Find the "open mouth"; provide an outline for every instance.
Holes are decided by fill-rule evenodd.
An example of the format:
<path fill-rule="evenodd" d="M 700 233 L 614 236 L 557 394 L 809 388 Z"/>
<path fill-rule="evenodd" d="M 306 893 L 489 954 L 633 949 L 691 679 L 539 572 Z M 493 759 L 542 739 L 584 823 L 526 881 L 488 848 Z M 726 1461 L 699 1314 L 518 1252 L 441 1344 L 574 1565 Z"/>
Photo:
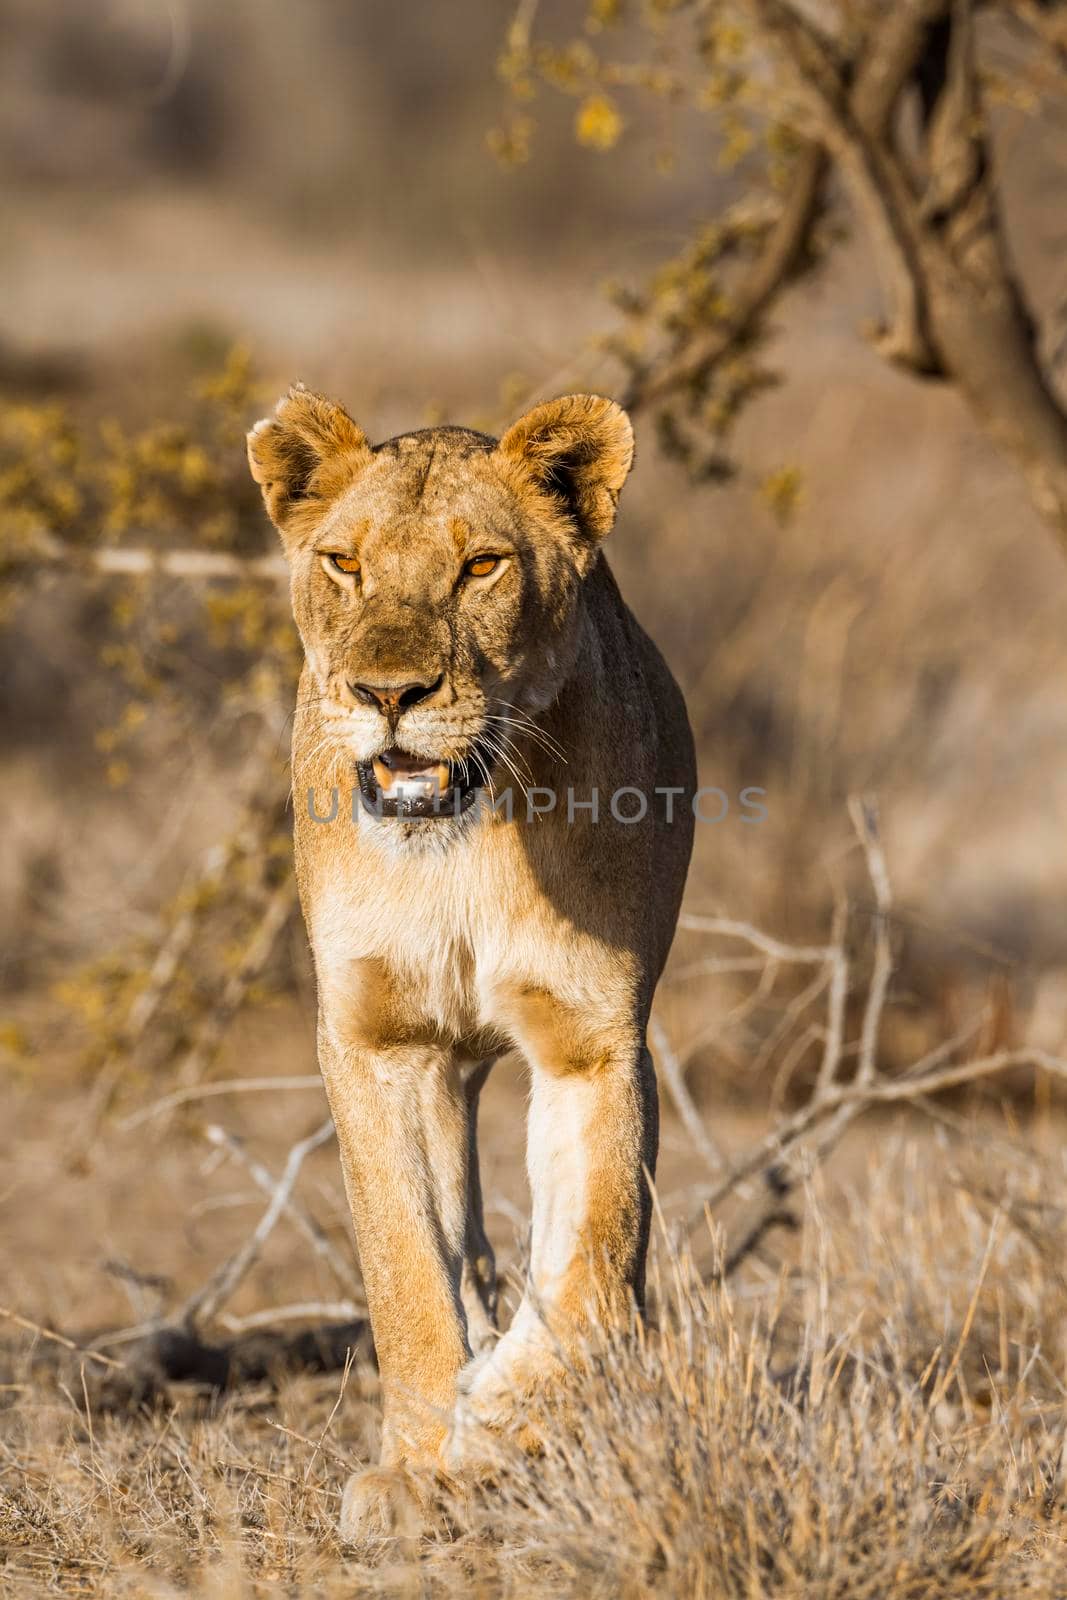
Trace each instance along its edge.
<path fill-rule="evenodd" d="M 488 765 L 475 749 L 466 761 L 428 760 L 393 747 L 368 760 L 357 762 L 357 772 L 362 800 L 366 808 L 375 816 L 413 819 L 458 816 L 468 810 L 475 800 L 478 788 L 485 780 Z"/>

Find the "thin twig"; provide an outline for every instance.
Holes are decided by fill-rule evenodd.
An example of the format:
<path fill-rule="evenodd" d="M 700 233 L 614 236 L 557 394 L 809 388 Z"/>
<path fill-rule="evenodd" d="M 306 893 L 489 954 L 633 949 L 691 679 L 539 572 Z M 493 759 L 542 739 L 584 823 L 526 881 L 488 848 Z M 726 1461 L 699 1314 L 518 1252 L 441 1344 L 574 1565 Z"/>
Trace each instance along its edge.
<path fill-rule="evenodd" d="M 67 1337 L 17 1313 L 9 1308 L 0 1306 L 0 1316 L 33 1333 L 48 1341 L 53 1342 L 86 1359 L 90 1359 L 110 1368 L 124 1368 L 125 1362 L 105 1356 L 95 1351 L 86 1349 Z"/>
<path fill-rule="evenodd" d="M 849 967 L 845 950 L 847 909 L 843 904 L 835 907 L 832 929 L 832 937 L 827 959 L 829 978 L 826 1025 L 823 1054 L 816 1082 L 817 1093 L 826 1092 L 836 1080 L 844 1043 L 845 1015 L 849 984 Z"/>
<path fill-rule="evenodd" d="M 678 926 L 683 929 L 738 939 L 749 943 L 773 959 L 785 963 L 815 965 L 830 962 L 835 954 L 834 946 L 791 945 L 770 936 L 749 923 L 732 919 L 688 913 L 683 913 L 678 920 Z"/>
<path fill-rule="evenodd" d="M 880 840 L 877 802 L 873 799 L 863 799 L 853 796 L 848 803 L 850 816 L 865 853 L 866 862 L 876 901 L 874 924 L 874 965 L 868 989 L 861 1031 L 856 1081 L 866 1084 L 874 1080 L 877 1066 L 876 1055 L 881 1020 L 892 970 L 892 956 L 889 935 L 889 918 L 892 907 L 891 884 Z"/>
<path fill-rule="evenodd" d="M 664 1028 L 658 1017 L 654 1016 L 649 1021 L 649 1034 L 658 1063 L 673 1103 L 696 1148 L 714 1175 L 724 1170 L 725 1159 L 707 1130 L 685 1083 L 683 1068 Z"/>
<path fill-rule="evenodd" d="M 218 1459 L 214 1464 L 222 1470 L 241 1471 L 271 1482 L 279 1482 L 299 1490 L 332 1498 L 338 1498 L 343 1491 L 339 1488 L 323 1485 L 314 1485 L 304 1482 L 285 1474 L 258 1467 L 246 1461 Z"/>
<path fill-rule="evenodd" d="M 765 1040 L 752 1064 L 752 1074 L 754 1078 L 759 1078 L 790 1029 L 800 1018 L 807 1006 L 816 1000 L 828 982 L 829 970 L 824 968 L 817 972 L 811 982 L 788 1003 L 779 1021 Z M 771 1104 L 776 1105 L 780 1096 L 784 1091 L 784 1072 L 781 1067 L 771 1094 Z"/>
<path fill-rule="evenodd" d="M 929 1404 L 931 1410 L 943 1399 L 956 1372 L 972 1328 L 979 1299 L 993 1254 L 1001 1216 L 999 1209 L 992 1218 L 980 1268 L 952 1358 L 931 1395 Z"/>
<path fill-rule="evenodd" d="M 310 1476 L 316 1456 L 324 1444 L 337 1412 L 342 1403 L 352 1367 L 353 1357 L 353 1351 L 351 1346 L 347 1352 L 338 1394 L 308 1461 L 305 1471 L 304 1479 L 305 1485 Z"/>
<path fill-rule="evenodd" d="M 312 1133 L 292 1146 L 281 1175 L 270 1201 L 254 1231 L 245 1242 L 212 1276 L 206 1284 L 188 1299 L 180 1315 L 181 1321 L 194 1327 L 210 1320 L 233 1294 L 261 1253 L 264 1244 L 285 1210 L 302 1165 L 307 1156 L 334 1136 L 333 1120 L 329 1118 Z"/>
<path fill-rule="evenodd" d="M 152 962 L 146 983 L 133 1000 L 121 1032 L 120 1050 L 128 1056 L 134 1051 L 168 993 L 193 942 L 201 916 L 214 899 L 211 889 L 224 879 L 237 856 L 262 855 L 265 838 L 272 824 L 271 809 L 262 804 L 264 786 L 277 766 L 278 731 L 268 719 L 240 780 L 243 793 L 240 819 L 227 838 L 209 848 L 199 865 L 187 878 L 178 897 L 179 910 Z"/>
<path fill-rule="evenodd" d="M 117 1123 L 117 1130 L 123 1133 L 131 1131 L 144 1123 L 181 1105 L 216 1096 L 257 1092 L 284 1092 L 323 1087 L 321 1076 L 317 1074 L 222 1080 L 206 1084 L 195 1085 L 172 1092 Z"/>
<path fill-rule="evenodd" d="M 360 1279 L 354 1268 L 333 1245 L 318 1222 L 290 1196 L 285 1205 L 285 1213 L 303 1235 L 317 1255 L 324 1260 L 342 1286 L 351 1292 L 360 1289 Z M 276 1191 L 276 1181 L 268 1169 L 248 1152 L 240 1139 L 217 1124 L 209 1124 L 203 1135 L 214 1147 L 225 1150 L 241 1162 L 261 1191 L 272 1197 Z"/>
<path fill-rule="evenodd" d="M 284 1435 L 315 1450 L 316 1442 L 308 1437 L 271 1418 L 266 1418 L 267 1424 Z M 323 1454 L 330 1456 L 343 1467 L 350 1471 L 352 1467 L 351 1459 L 347 1457 L 335 1448 L 324 1443 L 320 1438 L 319 1445 Z"/>

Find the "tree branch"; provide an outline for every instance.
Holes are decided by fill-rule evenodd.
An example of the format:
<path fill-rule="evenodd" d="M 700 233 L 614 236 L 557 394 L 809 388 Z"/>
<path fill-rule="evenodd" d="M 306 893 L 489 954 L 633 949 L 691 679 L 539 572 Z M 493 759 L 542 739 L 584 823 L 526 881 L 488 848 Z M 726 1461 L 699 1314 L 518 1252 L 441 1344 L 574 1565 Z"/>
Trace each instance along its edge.
<path fill-rule="evenodd" d="M 795 274 L 806 256 L 811 228 L 819 212 L 824 180 L 828 165 L 824 152 L 817 145 L 805 142 L 794 164 L 788 192 L 778 218 L 769 231 L 757 259 L 735 289 L 729 314 L 688 346 L 677 358 L 633 379 L 621 402 L 627 410 L 637 411 L 661 400 L 699 379 L 752 332 L 760 318 Z"/>
<path fill-rule="evenodd" d="M 361 1288 L 359 1276 L 351 1262 L 336 1249 L 315 1218 L 290 1196 L 284 1203 L 285 1214 L 307 1241 L 316 1255 L 325 1262 L 343 1288 L 351 1295 Z M 273 1198 L 278 1187 L 271 1173 L 246 1150 L 241 1140 L 217 1124 L 209 1124 L 205 1131 L 205 1138 L 216 1148 L 223 1149 L 240 1161 L 261 1191 Z M 365 1311 L 348 1310 L 343 1312 L 333 1311 L 330 1315 L 365 1315 Z M 271 1312 L 263 1313 L 263 1320 L 269 1319 Z M 245 1326 L 251 1324 L 244 1318 Z"/>
<path fill-rule="evenodd" d="M 940 373 L 954 381 L 988 435 L 1022 470 L 1033 504 L 1067 550 L 1067 413 L 1040 365 L 1032 317 L 1008 261 L 975 62 L 973 0 L 917 0 L 898 15 L 892 7 L 883 33 L 874 37 L 855 75 L 856 91 L 847 96 L 838 66 L 821 35 L 788 0 L 749 0 L 759 25 L 791 67 L 798 102 L 840 167 L 871 236 L 891 305 L 890 327 L 875 341 L 882 355 L 921 373 Z M 918 193 L 895 150 L 891 109 L 903 88 L 923 67 L 922 39 L 938 51 L 937 73 L 927 73 L 923 187 Z M 871 67 L 871 52 L 887 46 L 892 34 L 896 42 L 896 73 Z"/>
<path fill-rule="evenodd" d="M 334 1136 L 333 1118 L 329 1118 L 311 1134 L 294 1144 L 290 1150 L 281 1176 L 274 1188 L 270 1201 L 254 1231 L 240 1248 L 218 1268 L 206 1284 L 187 1300 L 180 1317 L 183 1325 L 195 1328 L 211 1320 L 236 1290 L 261 1253 L 263 1246 L 279 1220 L 289 1207 L 292 1191 L 306 1157 Z"/>
<path fill-rule="evenodd" d="M 657 1062 L 676 1110 L 688 1132 L 693 1143 L 712 1174 L 721 1173 L 726 1164 L 723 1155 L 707 1130 L 685 1083 L 682 1065 L 661 1022 L 654 1015 L 649 1022 L 649 1036 Z"/>
<path fill-rule="evenodd" d="M 7 566 L 23 567 L 44 564 L 65 569 L 92 571 L 111 576 L 167 576 L 188 579 L 245 579 L 253 577 L 279 581 L 288 578 L 288 568 L 280 554 L 255 555 L 187 548 L 157 550 L 144 547 L 101 546 L 89 548 L 64 542 L 49 534 L 43 533 L 24 549 L 5 556 Z"/>
<path fill-rule="evenodd" d="M 191 1086 L 174 1091 L 119 1121 L 116 1126 L 119 1133 L 126 1133 L 179 1106 L 203 1099 L 242 1093 L 276 1093 L 310 1089 L 324 1092 L 321 1074 L 317 1073 L 300 1075 L 229 1079 Z"/>
<path fill-rule="evenodd" d="M 906 177 L 887 136 L 892 112 L 907 73 L 913 68 L 917 46 L 915 29 L 894 24 L 892 53 L 887 31 L 868 47 L 873 65 L 855 70 L 856 94 L 852 95 L 820 32 L 786 0 L 750 0 L 759 25 L 790 68 L 802 122 L 808 123 L 844 173 L 871 236 L 889 308 L 888 323 L 874 333 L 875 346 L 885 358 L 930 375 L 941 367 L 929 334 L 911 215 L 914 205 Z M 908 6 L 906 19 L 917 27 L 916 8 Z"/>
<path fill-rule="evenodd" d="M 735 289 L 731 311 L 724 320 L 693 341 L 679 356 L 634 379 L 622 402 L 631 411 L 653 404 L 702 377 L 750 334 L 784 288 L 788 286 L 808 253 L 811 230 L 820 212 L 830 159 L 821 139 L 805 138 L 790 177 L 788 193 L 755 261 Z M 856 126 L 876 141 L 886 133 L 898 100 L 920 57 L 930 21 L 946 9 L 949 0 L 906 0 L 890 9 L 883 25 L 874 33 L 858 65 L 847 100 Z M 917 336 L 918 316 L 913 307 L 908 321 L 910 274 L 896 275 L 891 285 L 899 308 L 891 341 L 915 364 L 930 365 L 930 351 Z M 802 24 L 826 61 L 826 44 L 808 24 Z M 780 15 L 777 22 L 783 29 L 800 22 L 794 15 Z M 845 89 L 835 67 L 832 73 L 842 97 Z M 786 7 L 769 8 L 783 14 Z"/>

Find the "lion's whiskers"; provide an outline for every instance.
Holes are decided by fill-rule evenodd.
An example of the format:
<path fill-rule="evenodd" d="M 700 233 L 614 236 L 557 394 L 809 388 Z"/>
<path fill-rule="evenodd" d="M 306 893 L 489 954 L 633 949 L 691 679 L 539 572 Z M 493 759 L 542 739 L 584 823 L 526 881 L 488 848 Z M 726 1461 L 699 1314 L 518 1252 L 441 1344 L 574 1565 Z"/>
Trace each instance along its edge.
<path fill-rule="evenodd" d="M 567 758 L 565 749 L 561 742 L 532 720 L 528 714 L 520 708 L 494 695 L 491 702 L 504 707 L 517 714 L 512 718 L 494 715 L 492 720 L 502 722 L 514 726 L 544 748 L 549 753 L 554 755 L 566 763 Z"/>
<path fill-rule="evenodd" d="M 344 747 L 337 729 L 329 728 L 322 732 L 320 737 L 309 753 L 305 754 L 301 753 L 300 764 L 302 769 L 311 766 L 318 758 L 322 754 L 332 747 L 336 753 L 341 753 Z"/>
<path fill-rule="evenodd" d="M 494 725 L 494 734 L 508 745 L 523 762 L 527 769 L 529 780 L 533 782 L 533 774 L 516 740 L 503 731 L 504 727 L 513 727 L 517 729 L 520 738 L 527 738 L 534 748 L 539 749 L 553 761 L 559 761 L 566 765 L 566 757 L 556 748 L 537 736 L 540 731 L 517 723 L 512 719 L 491 713 L 486 715 L 486 721 Z"/>
<path fill-rule="evenodd" d="M 487 737 L 497 741 L 500 747 L 507 750 L 517 764 L 521 766 L 527 782 L 531 784 L 534 782 L 534 774 L 523 752 L 515 741 L 496 727 L 488 731 Z"/>
<path fill-rule="evenodd" d="M 489 790 L 492 804 L 495 809 L 496 801 L 495 791 L 490 771 L 477 752 L 472 752 L 470 759 L 481 774 Z"/>
<path fill-rule="evenodd" d="M 506 750 L 496 740 L 496 736 L 491 732 L 484 737 L 483 743 L 489 751 L 513 776 L 525 799 L 528 799 L 528 786 Z"/>

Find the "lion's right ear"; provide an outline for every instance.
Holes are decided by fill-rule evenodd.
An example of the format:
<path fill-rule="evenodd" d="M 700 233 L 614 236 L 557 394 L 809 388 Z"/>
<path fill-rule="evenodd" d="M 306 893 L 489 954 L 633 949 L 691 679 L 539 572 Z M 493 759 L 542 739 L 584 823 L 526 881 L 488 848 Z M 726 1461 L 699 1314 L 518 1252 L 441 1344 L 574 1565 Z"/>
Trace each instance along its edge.
<path fill-rule="evenodd" d="M 251 474 L 261 488 L 269 517 L 284 536 L 300 532 L 309 512 L 315 514 L 340 494 L 372 454 L 367 438 L 343 407 L 297 384 L 279 402 L 273 416 L 258 421 L 246 436 Z"/>
<path fill-rule="evenodd" d="M 627 414 L 616 402 L 598 395 L 570 394 L 535 406 L 508 429 L 499 442 L 496 453 L 520 492 L 524 484 L 555 501 L 593 541 L 601 540 L 613 527 L 619 495 L 632 464 L 634 451 L 633 429 Z"/>

